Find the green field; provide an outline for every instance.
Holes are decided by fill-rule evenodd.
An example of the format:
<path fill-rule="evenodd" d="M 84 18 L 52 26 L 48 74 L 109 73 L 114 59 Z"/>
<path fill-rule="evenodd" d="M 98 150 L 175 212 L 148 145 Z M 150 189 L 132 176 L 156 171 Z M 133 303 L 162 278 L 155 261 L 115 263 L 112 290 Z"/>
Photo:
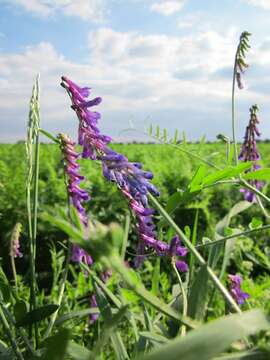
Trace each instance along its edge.
<path fill-rule="evenodd" d="M 37 280 L 41 294 L 38 299 L 39 303 L 47 304 L 46 295 L 50 294 L 50 303 L 55 302 L 58 295 L 59 267 L 63 260 L 63 249 L 60 243 L 66 240 L 66 235 L 44 219 L 44 213 L 60 217 L 66 206 L 66 193 L 61 156 L 58 146 L 42 144 L 40 159 L 37 252 Z M 161 192 L 160 201 L 165 207 L 176 192 L 186 191 L 194 174 L 201 162 L 200 157 L 220 168 L 226 167 L 226 147 L 223 143 L 200 144 L 189 143 L 176 145 L 140 144 L 114 144 L 113 148 L 128 157 L 130 161 L 143 162 L 145 170 L 151 170 L 154 174 L 153 182 Z M 17 269 L 20 281 L 19 290 L 21 298 L 28 296 L 29 267 L 28 248 L 27 217 L 25 195 L 26 168 L 24 143 L 12 145 L 0 145 L 0 207 L 1 249 L 2 265 L 9 277 L 12 277 L 8 253 L 10 234 L 16 222 L 22 222 L 21 249 L 25 256 L 17 261 Z M 244 199 L 238 188 L 229 184 L 223 184 L 210 187 L 197 195 L 182 200 L 171 216 L 185 233 L 187 237 L 194 240 L 197 246 L 215 238 L 216 225 L 230 210 L 236 204 Z M 269 231 L 265 231 L 237 239 L 228 256 L 226 269 L 226 273 L 241 273 L 244 280 L 243 289 L 250 294 L 250 298 L 246 304 L 242 306 L 242 310 L 259 307 L 270 313 L 270 264 Z M 99 163 L 87 160 L 79 160 L 85 177 L 83 187 L 88 190 L 92 198 L 86 205 L 87 212 L 91 220 L 96 220 L 106 225 L 115 222 L 124 227 L 129 210 L 126 202 L 113 184 L 105 181 Z M 158 287 L 154 292 L 168 304 L 173 298 L 172 287 L 176 280 L 175 275 L 171 272 L 169 263 L 150 254 L 143 267 L 140 277 L 147 288 Z M 59 315 L 89 308 L 89 295 L 93 290 L 92 280 L 77 269 L 74 263 L 70 268 L 71 274 L 66 284 L 66 294 Z M 72 339 L 79 344 L 91 348 L 100 334 L 100 325 L 89 326 L 88 317 L 77 319 L 65 323 L 65 327 L 73 332 Z M 209 284 L 209 279 L 204 285 L 208 287 L 199 295 L 203 297 L 203 311 L 199 318 L 206 321 L 216 318 L 224 313 L 224 304 L 220 295 Z M 228 226 L 227 233 L 249 229 L 252 222 L 267 222 L 258 205 L 254 204 L 246 210 L 233 217 Z M 118 289 L 118 278 L 115 274 L 109 281 L 108 288 L 116 293 L 120 292 L 122 301 L 132 304 L 133 312 L 139 316 L 141 305 L 138 297 L 126 289 Z M 132 220 L 131 222 L 125 259 L 132 266 L 136 250 L 137 236 Z M 128 351 L 133 352 L 132 329 L 127 327 L 122 323 L 119 328 Z M 165 240 L 174 234 L 173 229 L 162 222 L 160 217 L 157 213 L 155 219 L 160 226 L 160 236 Z M 259 143 L 263 166 L 270 167 L 269 143 Z M 107 343 L 103 349 L 103 359 L 115 359 L 111 347 Z M 253 343 L 263 349 L 267 347 L 268 334 Z M 175 336 L 176 327 L 169 324 L 167 336 L 171 338 Z M 153 277 L 158 265 L 160 269 L 157 285 L 153 285 Z M 157 340 L 148 341 L 147 349 L 154 348 Z M 205 258 L 212 257 L 207 248 L 201 252 Z M 217 270 L 221 267 L 223 255 L 213 267 Z M 206 166 L 206 175 L 217 171 L 210 166 Z M 145 307 L 153 316 L 158 314 L 150 307 Z M 264 193 L 270 195 L 266 183 Z M 198 223 L 194 229 L 196 215 L 198 215 Z M 196 265 L 196 273 L 199 277 L 199 269 Z M 161 336 L 161 332 L 155 327 L 155 331 Z M 222 282 L 226 285 L 225 277 Z M 163 326 L 167 324 L 164 319 Z"/>

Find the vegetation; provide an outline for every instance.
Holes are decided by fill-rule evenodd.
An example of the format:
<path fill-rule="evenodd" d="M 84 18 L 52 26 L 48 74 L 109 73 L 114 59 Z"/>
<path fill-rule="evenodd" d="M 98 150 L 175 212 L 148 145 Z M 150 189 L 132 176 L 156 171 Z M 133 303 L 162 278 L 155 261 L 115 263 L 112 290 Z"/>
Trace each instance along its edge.
<path fill-rule="evenodd" d="M 39 82 L 37 77 L 31 98 L 26 144 L 0 145 L 0 226 L 1 230 L 0 305 L 0 359 L 86 360 L 95 359 L 189 359 L 269 359 L 270 313 L 269 181 L 270 175 L 268 143 L 256 143 L 258 132 L 257 105 L 252 106 L 244 142 L 240 149 L 235 140 L 219 134 L 217 143 L 187 143 L 184 136 L 180 139 L 177 132 L 171 138 L 166 130 L 150 127 L 149 136 L 160 144 L 119 144 L 109 145 L 110 139 L 99 132 L 97 125 L 98 114 L 85 109 L 100 103 L 100 98 L 88 101 L 88 88 L 81 88 L 63 76 L 62 85 L 69 93 L 74 110 L 80 122 L 80 145 L 76 149 L 72 140 L 64 133 L 56 137 L 41 128 L 39 109 Z M 234 101 L 235 84 L 242 88 L 241 76 L 247 65 L 243 59 L 248 48 L 249 33 L 243 32 L 235 56 L 233 80 L 232 125 L 234 135 L 235 124 Z M 54 144 L 40 144 L 41 133 L 51 139 Z M 78 152 L 82 152 L 83 159 L 78 160 Z"/>

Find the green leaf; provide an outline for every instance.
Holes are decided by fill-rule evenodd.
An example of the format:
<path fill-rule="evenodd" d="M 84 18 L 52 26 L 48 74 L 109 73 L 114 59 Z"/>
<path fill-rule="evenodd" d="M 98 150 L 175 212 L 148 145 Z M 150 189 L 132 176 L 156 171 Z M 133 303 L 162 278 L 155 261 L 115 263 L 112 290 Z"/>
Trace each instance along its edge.
<path fill-rule="evenodd" d="M 45 355 L 42 360 L 65 360 L 66 358 L 66 354 L 68 346 L 68 342 L 70 334 L 69 330 L 65 329 L 64 329 L 60 331 L 55 335 L 46 339 L 46 350 Z"/>
<path fill-rule="evenodd" d="M 201 190 L 204 177 L 205 177 L 206 167 L 205 165 L 200 165 L 192 179 L 191 182 L 188 187 L 190 192 L 193 192 Z"/>
<path fill-rule="evenodd" d="M 140 332 L 140 336 L 144 337 L 146 339 L 151 342 L 155 344 L 159 344 L 162 345 L 168 343 L 169 340 L 165 337 L 159 334 L 153 333 L 155 332 L 144 331 L 142 332 Z"/>
<path fill-rule="evenodd" d="M 254 171 L 248 172 L 247 174 L 243 175 L 243 178 L 246 180 L 262 180 L 266 181 L 270 180 L 270 168 L 263 168 L 265 169 L 261 169 Z"/>
<path fill-rule="evenodd" d="M 16 326 L 21 327 L 19 326 L 24 326 L 32 324 L 40 321 L 48 317 L 56 311 L 59 307 L 59 306 L 54 304 L 50 304 L 36 309 L 27 313 L 18 321 L 16 321 Z"/>
<path fill-rule="evenodd" d="M 19 300 L 15 303 L 14 308 L 14 316 L 17 324 L 24 318 L 28 311 L 28 307 L 26 302 L 23 300 Z"/>
<path fill-rule="evenodd" d="M 162 360 L 166 359 L 175 360 L 183 359 L 188 360 L 208 360 L 219 354 L 229 347 L 231 343 L 235 341 L 262 330 L 266 330 L 270 328 L 270 323 L 266 316 L 259 310 L 252 310 L 241 314 L 230 315 L 214 321 L 202 326 L 198 329 L 190 332 L 183 338 L 178 338 L 170 342 L 157 351 L 151 353 L 140 359 L 145 360 Z"/>
<path fill-rule="evenodd" d="M 0 340 L 0 360 L 9 360 L 13 358 L 13 353 L 12 349 L 9 348 L 4 342 Z"/>
<path fill-rule="evenodd" d="M 159 256 L 156 260 L 155 265 L 153 270 L 152 283 L 151 289 L 151 293 L 157 296 L 159 293 L 159 286 L 160 268 L 160 260 Z"/>
<path fill-rule="evenodd" d="M 55 218 L 55 217 L 48 214 L 43 214 L 42 217 L 45 220 L 49 222 L 63 231 L 72 239 L 79 243 L 84 242 L 83 233 L 78 229 L 73 226 L 68 222 L 65 220 L 59 218 Z"/>
<path fill-rule="evenodd" d="M 191 288 L 191 289 L 188 302 L 188 316 L 189 316 L 194 319 L 199 320 L 203 320 L 206 308 L 207 300 L 207 290 L 208 274 L 206 268 L 207 267 L 202 265 L 200 269 L 196 275 L 195 280 Z"/>
<path fill-rule="evenodd" d="M 225 242 L 225 247 L 224 251 L 223 260 L 219 277 L 221 280 L 226 270 L 226 268 L 229 262 L 230 258 L 235 246 L 236 240 L 238 238 L 232 238 L 234 239 L 230 239 Z M 239 232 L 242 232 L 238 229 L 229 229 L 231 230 L 231 234 L 229 236 L 236 234 Z"/>
<path fill-rule="evenodd" d="M 220 221 L 218 223 L 215 230 L 216 234 L 214 239 L 217 240 L 221 238 L 225 235 L 225 231 L 229 226 L 232 218 L 252 206 L 252 203 L 245 201 L 240 201 L 233 206 L 225 217 Z M 224 243 L 217 243 L 211 247 L 209 254 L 208 262 L 211 267 L 215 268 L 219 259 L 224 248 Z M 228 244 L 225 244 L 225 249 L 226 249 L 225 253 L 224 253 L 226 257 L 225 262 L 227 262 L 232 249 L 234 248 L 232 246 L 234 243 L 233 239 L 232 241 L 228 240 Z M 224 270 L 224 264 L 223 266 L 223 272 Z"/>
<path fill-rule="evenodd" d="M 265 351 L 246 351 L 242 352 L 239 352 L 228 354 L 221 356 L 215 358 L 214 360 L 269 360 L 270 356 L 270 353 Z"/>
<path fill-rule="evenodd" d="M 104 330 L 103 338 L 104 340 L 100 342 L 100 346 L 95 350 L 95 354 L 99 353 L 103 347 L 103 343 L 105 343 L 107 338 L 110 337 L 115 353 L 116 359 L 121 360 L 129 359 L 122 339 L 118 331 L 112 331 L 114 327 L 118 325 L 126 314 L 128 306 L 124 306 L 114 315 L 112 315 L 112 311 L 110 305 L 107 300 L 100 288 L 99 288 L 95 282 L 94 284 L 96 292 L 96 297 L 97 303 L 106 326 Z"/>
<path fill-rule="evenodd" d="M 252 229 L 256 229 L 261 227 L 263 223 L 261 219 L 254 217 L 253 216 L 251 223 L 249 224 L 249 228 Z"/>
<path fill-rule="evenodd" d="M 59 317 L 58 318 L 55 323 L 56 326 L 60 326 L 61 325 L 65 322 L 71 320 L 81 319 L 82 318 L 91 315 L 89 314 L 94 314 L 99 313 L 99 309 L 97 308 L 89 308 L 87 309 L 86 309 L 70 312 Z"/>
<path fill-rule="evenodd" d="M 92 354 L 92 352 L 86 348 L 78 344 L 73 342 L 74 341 L 69 341 L 68 344 L 66 353 L 74 360 L 89 360 Z"/>
<path fill-rule="evenodd" d="M 51 140 L 55 143 L 58 144 L 60 143 L 59 140 L 52 135 L 48 132 L 43 129 L 39 129 L 40 134 L 41 133 Z"/>
<path fill-rule="evenodd" d="M 236 176 L 240 174 L 245 171 L 251 167 L 253 163 L 251 162 L 244 162 L 246 163 L 241 163 L 238 165 L 234 167 L 228 167 L 222 170 L 219 170 L 207 176 L 203 179 L 202 185 L 210 185 L 216 182 L 221 180 L 225 180 Z"/>
<path fill-rule="evenodd" d="M 0 291 L 1 291 L 4 302 L 7 303 L 10 301 L 11 295 L 11 290 L 10 286 L 1 279 L 0 280 Z"/>

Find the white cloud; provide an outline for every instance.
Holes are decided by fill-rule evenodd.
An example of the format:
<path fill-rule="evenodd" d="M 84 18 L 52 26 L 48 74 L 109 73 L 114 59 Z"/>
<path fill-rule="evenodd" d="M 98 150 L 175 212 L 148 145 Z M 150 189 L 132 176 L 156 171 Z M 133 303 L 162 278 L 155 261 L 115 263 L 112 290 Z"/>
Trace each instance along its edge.
<path fill-rule="evenodd" d="M 181 16 L 178 21 L 178 28 L 183 29 L 187 28 L 191 28 L 201 23 L 201 19 L 203 18 L 203 14 L 200 12 L 195 12 L 197 13 L 188 14 L 190 15 Z"/>
<path fill-rule="evenodd" d="M 242 0 L 242 1 L 255 6 L 260 7 L 263 9 L 268 10 L 270 10 L 270 1 L 268 0 Z"/>
<path fill-rule="evenodd" d="M 44 17 L 50 16 L 60 12 L 68 16 L 76 16 L 81 18 L 84 20 L 89 20 L 97 22 L 104 19 L 105 7 L 105 0 L 45 0 L 9 0 L 8 3 L 23 7 L 27 11 L 31 12 L 36 15 Z"/>
<path fill-rule="evenodd" d="M 42 127 L 54 132 L 67 131 L 74 137 L 77 125 L 69 106 L 69 100 L 59 85 L 61 75 L 65 74 L 79 84 L 90 86 L 93 90 L 93 96 L 103 96 L 103 103 L 98 107 L 103 116 L 101 123 L 107 132 L 115 136 L 117 132 L 127 127 L 129 118 L 142 121 L 150 114 L 154 114 L 153 122 L 159 121 L 159 125 L 170 128 L 191 129 L 194 136 L 202 135 L 207 128 L 212 137 L 215 131 L 225 132 L 229 123 L 225 118 L 229 117 L 229 106 L 231 86 L 231 79 L 222 71 L 232 66 L 236 42 L 238 37 L 233 30 L 221 34 L 211 31 L 180 37 L 161 35 L 143 35 L 137 32 L 118 32 L 108 28 L 101 28 L 91 33 L 89 37 L 90 54 L 88 63 L 82 64 L 69 61 L 63 56 L 49 43 L 44 42 L 34 46 L 29 46 L 21 54 L 0 54 L 0 79 L 1 137 L 10 136 L 11 128 L 15 139 L 24 136 L 29 100 L 33 79 L 37 72 L 41 72 L 41 95 Z M 270 100 L 268 93 L 256 92 L 253 85 L 256 81 L 264 81 L 265 87 L 270 81 L 270 77 L 264 75 L 259 78 L 250 78 L 250 89 L 241 93 L 241 101 L 263 103 L 268 104 Z M 256 66 L 266 66 L 270 59 L 270 50 L 266 51 L 258 44 L 252 68 Z M 248 80 L 250 70 L 244 75 Z M 218 122 L 212 122 L 220 117 Z"/>
<path fill-rule="evenodd" d="M 151 5 L 150 9 L 155 12 L 157 12 L 163 15 L 168 16 L 180 11 L 183 8 L 185 1 L 177 0 L 170 0 L 168 1 L 156 2 Z"/>

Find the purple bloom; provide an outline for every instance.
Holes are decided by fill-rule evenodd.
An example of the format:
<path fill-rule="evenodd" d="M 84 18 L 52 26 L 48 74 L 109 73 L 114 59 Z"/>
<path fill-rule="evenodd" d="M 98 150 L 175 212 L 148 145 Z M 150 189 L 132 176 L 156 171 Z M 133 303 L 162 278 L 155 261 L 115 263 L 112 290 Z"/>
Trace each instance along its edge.
<path fill-rule="evenodd" d="M 260 132 L 258 128 L 259 121 L 257 115 L 258 108 L 257 105 L 254 105 L 249 109 L 250 113 L 250 118 L 248 126 L 246 128 L 244 140 L 239 157 L 239 160 L 246 162 L 249 161 L 253 161 L 252 169 L 247 171 L 256 171 L 261 167 L 255 162 L 260 159 L 260 155 L 257 148 L 256 140 L 256 136 L 260 137 Z M 254 193 L 248 189 L 241 189 L 240 191 L 244 193 L 245 200 L 253 202 L 256 198 Z M 249 181 L 251 185 L 255 187 L 259 190 L 262 188 L 263 184 L 261 181 L 253 180 Z"/>
<path fill-rule="evenodd" d="M 79 164 L 76 162 L 79 156 L 75 149 L 75 143 L 66 135 L 60 133 L 58 137 L 60 141 L 65 163 L 64 169 L 67 177 L 67 188 L 70 200 L 74 207 L 77 209 L 79 217 L 83 225 L 87 228 L 88 221 L 87 216 L 83 207 L 82 202 L 88 201 L 90 198 L 87 192 L 79 187 L 80 182 L 85 178 L 79 174 Z M 92 265 L 93 261 L 90 255 L 78 246 L 77 245 L 73 245 L 72 261 L 77 262 L 83 262 L 88 265 Z"/>
<path fill-rule="evenodd" d="M 98 307 L 97 304 L 96 298 L 94 294 L 93 294 L 90 299 L 90 308 L 96 308 Z M 89 316 L 89 323 L 92 324 L 97 320 L 99 316 L 99 311 L 98 313 L 94 313 Z"/>
<path fill-rule="evenodd" d="M 101 134 L 97 126 L 100 114 L 89 109 L 93 106 L 98 105 L 101 101 L 100 97 L 91 100 L 87 99 L 90 93 L 88 88 L 81 88 L 65 77 L 62 77 L 62 85 L 68 92 L 72 101 L 72 108 L 77 114 L 79 121 L 79 143 L 83 148 L 82 157 L 94 160 L 99 160 L 102 162 L 103 174 L 107 180 L 116 183 L 121 192 L 127 200 L 131 211 L 136 221 L 136 228 L 138 233 L 139 241 L 137 249 L 137 254 L 136 265 L 139 266 L 143 261 L 146 248 L 155 250 L 159 256 L 185 256 L 187 251 L 181 246 L 179 241 L 173 253 L 168 244 L 157 239 L 155 225 L 153 219 L 154 210 L 148 207 L 148 193 L 159 196 L 159 192 L 150 181 L 153 177 L 153 173 L 143 170 L 142 164 L 130 162 L 125 156 L 114 151 L 107 146 L 111 138 Z M 184 269 L 184 265 L 178 267 Z"/>
<path fill-rule="evenodd" d="M 185 247 L 181 246 L 181 242 L 178 235 L 175 235 L 171 240 L 169 247 L 169 255 L 173 257 L 180 256 L 181 258 L 186 256 L 187 252 L 187 250 Z M 187 272 L 188 270 L 188 266 L 185 261 L 177 259 L 175 263 L 176 266 L 180 273 L 181 272 Z"/>
<path fill-rule="evenodd" d="M 188 270 L 188 264 L 187 266 L 186 262 L 179 260 L 178 259 L 175 263 L 176 267 L 177 268 L 179 272 L 187 272 Z"/>
<path fill-rule="evenodd" d="M 72 109 L 75 110 L 79 120 L 78 143 L 83 147 L 82 158 L 90 158 L 94 160 L 97 158 L 97 153 L 103 150 L 107 143 L 111 141 L 111 138 L 107 136 L 101 135 L 99 130 L 96 126 L 98 121 L 101 116 L 98 112 L 92 111 L 88 108 L 90 108 L 97 105 L 103 100 L 99 97 L 94 99 L 90 101 L 87 99 L 90 94 L 90 88 L 81 88 L 66 77 L 63 76 L 61 85 L 67 90 L 71 97 L 72 103 Z"/>
<path fill-rule="evenodd" d="M 230 292 L 235 301 L 240 305 L 242 305 L 245 301 L 247 299 L 251 296 L 250 295 L 242 291 L 241 288 L 242 279 L 240 275 L 231 275 L 229 274 L 228 276 L 230 284 Z"/>
<path fill-rule="evenodd" d="M 93 260 L 89 254 L 77 245 L 73 245 L 72 254 L 71 260 L 74 262 L 80 263 L 84 263 L 90 266 L 91 265 L 93 264 Z"/>

